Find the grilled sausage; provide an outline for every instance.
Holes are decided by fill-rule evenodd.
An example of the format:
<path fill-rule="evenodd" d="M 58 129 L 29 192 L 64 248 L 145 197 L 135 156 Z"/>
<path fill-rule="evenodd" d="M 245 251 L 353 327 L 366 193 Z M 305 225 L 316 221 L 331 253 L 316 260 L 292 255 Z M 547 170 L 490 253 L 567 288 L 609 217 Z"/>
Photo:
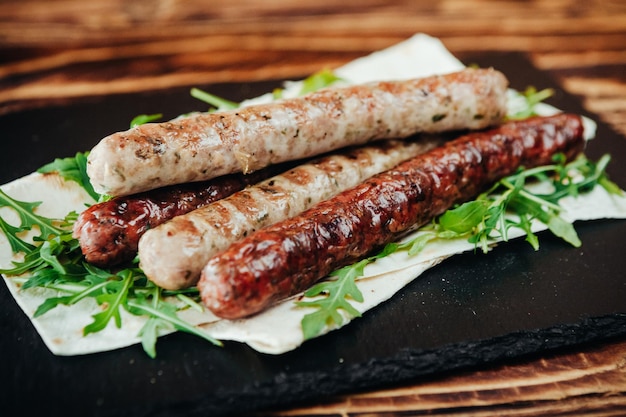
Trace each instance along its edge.
<path fill-rule="evenodd" d="M 410 228 L 425 224 L 455 204 L 470 199 L 496 180 L 513 173 L 519 166 L 530 167 L 550 163 L 554 153 L 562 152 L 571 158 L 580 152 L 584 145 L 582 121 L 578 116 L 559 115 L 554 117 L 533 119 L 509 123 L 488 131 L 465 135 L 404 163 L 330 199 L 320 203 L 302 214 L 264 229 L 234 244 L 208 261 L 198 285 L 204 304 L 216 315 L 226 318 L 238 318 L 259 312 L 279 300 L 301 292 L 337 268 L 353 262 L 394 239 Z"/>
<path fill-rule="evenodd" d="M 206 181 L 165 187 L 129 196 L 119 197 L 92 205 L 80 214 L 73 228 L 73 235 L 79 242 L 82 252 L 88 262 L 101 267 L 110 267 L 131 260 L 136 256 L 139 239 L 145 232 L 174 217 L 184 214 L 230 195 L 242 189 L 287 169 L 291 165 L 279 164 L 255 172 L 248 175 L 234 174 Z"/>
<path fill-rule="evenodd" d="M 217 113 L 203 113 L 158 124 L 144 124 L 124 132 L 115 133 L 103 139 L 89 153 L 87 171 L 96 192 L 115 196 L 131 194 L 168 185 L 198 181 L 237 172 L 250 172 L 275 163 L 306 158 L 348 146 L 364 144 L 372 140 L 402 138 L 421 132 L 431 133 L 468 128 L 477 129 L 498 123 L 506 113 L 506 90 L 508 82 L 503 74 L 493 69 L 467 69 L 456 73 L 406 81 L 383 82 L 339 88 L 328 88 L 304 96 Z"/>
<path fill-rule="evenodd" d="M 263 227 L 298 214 L 320 201 L 356 185 L 371 176 L 388 169 L 407 159 L 439 144 L 440 140 L 436 138 L 422 138 L 416 141 L 402 140 L 390 141 L 329 155 L 313 162 L 301 165 L 202 208 L 175 218 L 157 228 L 147 231 L 140 240 L 138 252 L 141 266 L 146 276 L 158 285 L 167 289 L 178 289 L 195 285 L 206 262 L 214 254 L 240 239 Z"/>

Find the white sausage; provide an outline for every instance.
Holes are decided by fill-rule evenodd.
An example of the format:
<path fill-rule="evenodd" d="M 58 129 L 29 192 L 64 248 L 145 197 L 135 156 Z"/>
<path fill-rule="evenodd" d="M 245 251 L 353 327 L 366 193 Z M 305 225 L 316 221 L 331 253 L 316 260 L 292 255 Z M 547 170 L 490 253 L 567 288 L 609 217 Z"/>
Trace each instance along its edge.
<path fill-rule="evenodd" d="M 305 96 L 216 113 L 204 113 L 159 124 L 144 124 L 124 132 L 115 133 L 103 139 L 90 152 L 87 171 L 95 191 L 114 196 L 131 194 L 168 185 L 204 180 L 235 172 L 250 172 L 275 163 L 314 156 L 347 146 L 364 144 L 372 140 L 403 138 L 419 132 L 431 133 L 461 129 L 478 129 L 499 123 L 506 113 L 506 90 L 508 82 L 503 74 L 493 69 L 466 69 L 455 73 L 405 81 L 382 82 L 339 88 L 327 88 Z"/>

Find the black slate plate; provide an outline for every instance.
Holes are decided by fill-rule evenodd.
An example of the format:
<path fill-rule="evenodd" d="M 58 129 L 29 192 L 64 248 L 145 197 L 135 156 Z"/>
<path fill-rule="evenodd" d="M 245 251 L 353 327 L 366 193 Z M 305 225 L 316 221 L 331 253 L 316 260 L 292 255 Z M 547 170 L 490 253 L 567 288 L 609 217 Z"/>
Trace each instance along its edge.
<path fill-rule="evenodd" d="M 607 220 L 577 224 L 583 247 L 575 249 L 543 232 L 540 236 L 541 248 L 537 253 L 521 240 L 502 245 L 488 255 L 467 254 L 454 257 L 424 274 L 389 301 L 342 329 L 309 342 L 293 352 L 278 356 L 263 355 L 234 342 L 220 349 L 185 334 L 172 334 L 158 342 L 158 358 L 152 361 L 136 346 L 99 354 L 74 357 L 56 357 L 49 352 L 3 284 L 0 289 L 0 373 L 4 387 L 0 392 L 0 409 L 8 415 L 121 416 L 209 416 L 244 413 L 270 406 L 282 406 L 355 390 L 380 387 L 452 371 L 618 337 L 626 337 L 626 260 L 623 250 L 626 222 Z M 103 136 L 126 127 L 136 114 L 163 112 L 167 118 L 199 108 L 199 103 L 184 90 L 113 97 L 0 117 L 3 136 L 0 158 L 0 180 L 1 184 L 28 173 L 57 157 L 69 156 L 88 149 Z M 578 100 L 561 92 L 555 82 L 533 67 L 522 55 L 496 53 L 465 58 L 464 62 L 496 67 L 506 73 L 514 88 L 523 89 L 529 85 L 557 88 L 557 95 L 549 101 L 561 109 L 585 114 Z M 622 187 L 626 186 L 626 140 L 600 122 L 597 139 L 589 144 L 587 154 L 594 159 L 609 151 L 615 157 L 608 172 Z M 203 88 L 235 101 L 271 90 L 276 82 L 239 85 L 220 84 Z"/>

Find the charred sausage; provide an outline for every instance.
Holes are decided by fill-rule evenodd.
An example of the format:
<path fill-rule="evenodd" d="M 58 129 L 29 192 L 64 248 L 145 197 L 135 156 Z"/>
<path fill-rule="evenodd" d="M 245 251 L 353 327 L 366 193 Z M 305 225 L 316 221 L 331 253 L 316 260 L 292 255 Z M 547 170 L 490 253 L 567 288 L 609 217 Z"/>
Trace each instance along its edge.
<path fill-rule="evenodd" d="M 478 129 L 499 123 L 506 112 L 506 91 L 508 82 L 503 74 L 493 69 L 467 69 L 460 72 L 405 81 L 382 82 L 339 88 L 328 88 L 303 96 L 216 113 L 203 113 L 158 124 L 153 123 L 141 125 L 127 131 L 113 134 L 103 139 L 89 153 L 87 171 L 94 188 L 99 193 L 115 196 L 132 194 L 168 185 L 199 181 L 238 172 L 250 172 L 278 162 L 307 158 L 347 146 L 364 144 L 372 140 L 402 138 L 421 132 L 429 133 L 461 129 Z"/>
<path fill-rule="evenodd" d="M 226 248 L 232 243 L 263 227 L 296 215 L 315 204 L 357 184 L 374 175 L 388 169 L 409 158 L 434 147 L 441 142 L 439 138 L 420 138 L 414 141 L 404 140 L 387 141 L 332 154 L 312 162 L 301 165 L 197 210 L 175 218 L 160 226 L 146 232 L 140 240 L 138 249 L 140 264 L 146 276 L 158 285 L 167 289 L 178 289 L 195 285 L 206 262 L 214 254 Z"/>
<path fill-rule="evenodd" d="M 455 204 L 468 200 L 482 191 L 485 187 L 522 166 L 529 167 L 550 163 L 553 155 L 560 152 L 571 158 L 582 150 L 584 145 L 582 121 L 577 115 L 559 115 L 546 118 L 534 118 L 523 121 L 508 123 L 489 131 L 468 134 L 406 162 L 330 199 L 320 203 L 302 214 L 264 229 L 234 244 L 208 261 L 198 285 L 204 304 L 218 316 L 226 318 L 239 318 L 259 312 L 279 300 L 301 292 L 337 268 L 361 258 L 380 246 L 392 241 L 409 228 L 425 224 Z"/>

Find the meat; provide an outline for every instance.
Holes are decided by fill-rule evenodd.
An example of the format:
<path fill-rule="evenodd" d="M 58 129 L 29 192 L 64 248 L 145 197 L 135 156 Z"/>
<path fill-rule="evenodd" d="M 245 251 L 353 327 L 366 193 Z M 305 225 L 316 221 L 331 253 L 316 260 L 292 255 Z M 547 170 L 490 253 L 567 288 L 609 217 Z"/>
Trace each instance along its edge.
<path fill-rule="evenodd" d="M 442 140 L 435 138 L 420 138 L 414 141 L 406 140 L 385 141 L 377 144 L 328 155 L 313 162 L 301 165 L 234 194 L 229 197 L 174 219 L 145 233 L 139 243 L 140 266 L 149 279 L 165 289 L 178 289 L 196 285 L 203 267 L 211 256 L 227 247 L 232 243 L 263 227 L 296 215 L 315 204 L 357 184 L 374 175 L 390 168 L 407 159 L 438 145 Z"/>
<path fill-rule="evenodd" d="M 425 224 L 455 204 L 472 198 L 498 179 L 512 173 L 521 166 L 530 167 L 550 163 L 553 155 L 560 152 L 571 158 L 584 148 L 582 120 L 572 114 L 507 123 L 490 131 L 468 134 L 406 162 L 328 200 L 322 202 L 300 215 L 261 230 L 234 244 L 207 262 L 198 285 L 204 304 L 215 314 L 224 318 L 239 318 L 259 312 L 277 301 L 301 292 L 334 270 L 363 257 L 375 249 L 395 239 L 410 228 Z"/>
<path fill-rule="evenodd" d="M 270 167 L 247 175 L 235 174 L 206 181 L 162 188 L 134 195 L 116 198 L 93 205 L 81 213 L 74 225 L 73 236 L 78 239 L 82 252 L 89 263 L 102 267 L 110 267 L 131 260 L 136 256 L 139 239 L 145 232 L 174 217 L 186 213 L 232 194 L 251 184 L 256 183 L 288 168 L 284 164 Z"/>
<path fill-rule="evenodd" d="M 328 88 L 304 96 L 217 113 L 203 113 L 158 124 L 146 124 L 105 137 L 89 153 L 87 171 L 94 188 L 98 193 L 116 196 L 132 194 L 168 185 L 199 181 L 238 172 L 247 173 L 275 163 L 310 157 L 348 146 L 364 144 L 372 140 L 403 138 L 419 132 L 433 133 L 461 129 L 478 129 L 499 123 L 506 112 L 506 96 L 507 80 L 503 74 L 493 69 L 467 69 L 459 72 L 406 81 L 382 82 L 339 88 Z"/>

